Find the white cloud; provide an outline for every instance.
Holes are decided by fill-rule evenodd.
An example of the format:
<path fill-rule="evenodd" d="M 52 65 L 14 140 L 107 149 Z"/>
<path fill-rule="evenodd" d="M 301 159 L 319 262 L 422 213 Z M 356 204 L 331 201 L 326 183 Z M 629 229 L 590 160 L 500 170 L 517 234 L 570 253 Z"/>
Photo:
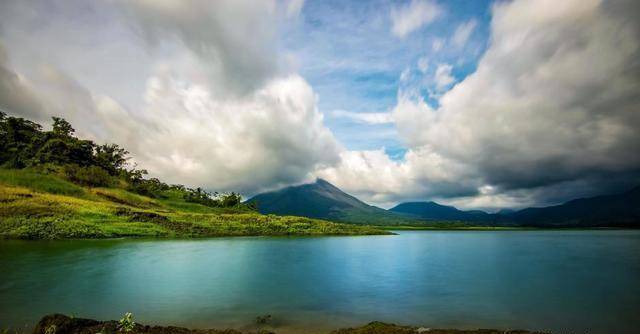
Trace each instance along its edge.
<path fill-rule="evenodd" d="M 340 147 L 329 130 L 323 124 L 322 116 L 316 108 L 316 97 L 311 87 L 299 76 L 272 79 L 263 88 L 239 100 L 215 100 L 208 92 L 206 87 L 195 85 L 183 85 L 178 80 L 161 74 L 150 79 L 145 97 L 147 104 L 144 111 L 145 121 L 144 134 L 135 140 L 143 143 L 136 155 L 141 164 L 168 181 L 202 185 L 214 189 L 234 189 L 245 192 L 252 192 L 277 185 L 295 183 L 306 177 L 311 170 L 336 161 Z"/>
<path fill-rule="evenodd" d="M 394 35 L 400 38 L 406 37 L 407 35 L 423 26 L 432 22 L 442 14 L 442 9 L 435 2 L 426 0 L 412 0 L 410 3 L 397 7 L 392 8 L 391 13 L 392 26 L 391 30 Z"/>
<path fill-rule="evenodd" d="M 410 68 L 405 68 L 401 73 L 399 79 L 399 80 L 401 83 L 406 82 L 410 79 L 411 73 L 411 72 Z"/>
<path fill-rule="evenodd" d="M 289 0 L 287 4 L 286 11 L 286 16 L 289 18 L 298 17 L 301 12 L 304 5 L 304 0 Z"/>
<path fill-rule="evenodd" d="M 432 43 L 432 48 L 434 52 L 437 52 L 441 50 L 444 45 L 445 41 L 441 38 L 435 38 Z"/>
<path fill-rule="evenodd" d="M 452 65 L 446 64 L 438 64 L 438 65 L 434 74 L 434 80 L 438 91 L 442 91 L 449 87 L 453 83 L 455 82 L 455 78 L 451 74 L 453 68 Z"/>
<path fill-rule="evenodd" d="M 342 110 L 335 110 L 331 112 L 331 117 L 342 118 L 347 118 L 361 123 L 374 125 L 377 124 L 384 124 L 393 123 L 393 118 L 391 113 L 383 112 L 373 112 L 369 113 L 363 112 L 353 112 Z"/>
<path fill-rule="evenodd" d="M 638 6 L 632 1 L 613 4 L 596 1 L 531 1 L 521 0 L 494 5 L 491 29 L 491 42 L 476 71 L 443 95 L 437 108 L 430 107 L 414 92 L 400 92 L 393 114 L 398 131 L 408 148 L 405 160 L 400 162 L 388 161 L 370 153 L 350 153 L 336 169 L 325 173 L 329 179 L 366 199 L 386 203 L 400 200 L 453 197 L 447 202 L 465 206 L 497 207 L 505 205 L 523 206 L 545 202 L 552 198 L 559 200 L 579 196 L 588 191 L 610 189 L 612 181 L 620 187 L 628 187 L 640 179 L 637 172 L 640 168 L 640 116 L 640 79 L 637 55 L 640 50 L 640 28 L 633 18 Z M 440 64 L 441 87 L 451 84 L 449 65 Z M 369 184 L 368 191 L 359 184 Z M 622 175 L 622 183 L 616 175 Z"/>
<path fill-rule="evenodd" d="M 469 21 L 462 23 L 457 27 L 451 40 L 454 46 L 460 48 L 464 46 L 475 29 L 477 25 L 477 21 L 474 19 L 469 20 Z"/>
<path fill-rule="evenodd" d="M 136 1 L 118 1 L 125 12 L 129 14 L 131 20 L 147 39 L 151 45 L 161 46 L 162 42 L 177 38 L 207 65 L 203 70 L 210 76 L 213 92 L 244 94 L 263 85 L 268 79 L 279 73 L 281 64 L 276 47 L 277 27 L 276 0 L 257 1 L 249 0 L 219 0 L 214 2 L 199 0 L 138 0 Z M 296 10 L 302 7 L 302 2 L 294 1 L 287 10 Z"/>
<path fill-rule="evenodd" d="M 42 106 L 38 100 L 37 93 L 32 87 L 30 83 L 23 77 L 11 70 L 8 58 L 1 41 L 0 42 L 0 111 L 11 113 L 15 113 L 21 111 L 25 116 L 30 117 L 35 120 L 41 120 L 40 116 L 42 111 Z"/>
<path fill-rule="evenodd" d="M 34 69 L 27 80 L 9 66 L 5 56 L 0 56 L 0 106 L 11 105 L 10 113 L 46 122 L 49 115 L 62 116 L 70 121 L 80 136 L 103 142 L 114 142 L 128 149 L 140 167 L 148 169 L 151 175 L 171 183 L 179 183 L 221 191 L 239 191 L 246 194 L 298 182 L 309 177 L 312 171 L 337 162 L 341 148 L 329 129 L 324 126 L 322 114 L 317 110 L 317 96 L 309 84 L 299 75 L 273 71 L 265 65 L 280 62 L 263 43 L 276 43 L 270 37 L 275 28 L 269 15 L 275 15 L 268 5 L 237 1 L 212 3 L 208 2 L 140 1 L 122 4 L 136 27 L 143 29 L 155 47 L 142 43 L 134 47 L 149 50 L 151 71 L 140 94 L 141 103 L 133 109 L 108 95 L 89 89 L 68 72 L 50 64 L 32 63 Z M 66 36 L 61 33 L 57 52 L 64 54 L 67 49 Z M 14 102 L 3 95 L 6 90 L 10 96 L 29 96 L 25 101 Z M 101 37 L 91 26 L 81 32 L 92 37 Z M 17 20 L 11 31 L 20 31 L 23 21 Z M 40 38 L 42 32 L 35 29 L 29 38 Z M 34 103 L 44 106 L 40 109 L 26 107 Z M 45 21 L 44 28 L 58 27 Z M 98 40 L 108 46 L 111 40 Z M 170 47 L 171 53 L 161 52 Z M 66 18 L 53 16 L 50 20 Z M 33 2 L 24 6 L 38 6 Z M 125 81 L 127 73 L 121 73 Z"/>
<path fill-rule="evenodd" d="M 615 175 L 631 175 L 615 182 L 622 184 L 638 180 L 640 165 L 639 65 L 636 59 L 640 48 L 640 30 L 634 16 L 639 7 L 635 1 L 602 2 L 595 0 L 517 0 L 494 5 L 490 43 L 475 72 L 454 86 L 451 64 L 435 65 L 433 83 L 441 89 L 438 103 L 430 105 L 410 85 L 416 83 L 409 68 L 401 74 L 397 103 L 391 114 L 338 112 L 339 116 L 370 124 L 394 122 L 407 151 L 402 161 L 391 160 L 383 151 L 345 151 L 324 125 L 314 91 L 304 79 L 287 69 L 278 50 L 275 2 L 232 1 L 212 2 L 141 1 L 120 3 L 128 15 L 127 23 L 145 34 L 146 44 L 118 45 L 138 41 L 125 24 L 111 17 L 88 18 L 97 25 L 81 26 L 61 9 L 20 20 L 18 14 L 38 14 L 38 10 L 0 11 L 9 55 L 16 56 L 13 64 L 0 51 L 0 105 L 13 113 L 36 119 L 58 114 L 69 119 L 82 136 L 117 142 L 130 150 L 142 167 L 167 181 L 206 186 L 216 190 L 239 190 L 248 193 L 301 181 L 314 173 L 363 198 L 387 206 L 398 201 L 441 198 L 457 205 L 492 207 L 538 203 L 542 195 L 560 194 L 566 198 L 581 190 L 603 189 Z M 393 35 L 402 38 L 439 17 L 441 11 L 434 2 L 414 1 L 393 11 Z M 139 96 L 140 105 L 103 91 L 98 79 L 88 82 L 88 69 L 96 79 L 113 74 L 115 68 L 128 94 Z M 35 63 L 34 45 L 47 40 L 48 58 L 53 64 Z M 105 37 L 105 26 L 96 26 L 106 20 L 120 27 Z M 442 38 L 431 42 L 434 52 L 444 47 Z M 1 6 L 31 6 L 36 2 L 12 2 Z M 107 61 L 124 59 L 127 71 Z M 59 64 L 64 57 L 82 62 L 74 69 L 72 60 Z M 84 2 L 89 5 L 106 7 L 112 3 Z M 93 15 L 104 15 L 102 10 L 85 10 Z M 133 76 L 128 69 L 145 68 Z M 69 40 L 69 34 L 76 34 L 82 38 Z M 80 55 L 77 51 L 83 47 L 91 49 Z"/>
<path fill-rule="evenodd" d="M 429 67 L 429 61 L 428 57 L 425 56 L 418 59 L 417 66 L 421 73 L 424 74 L 426 73 Z"/>

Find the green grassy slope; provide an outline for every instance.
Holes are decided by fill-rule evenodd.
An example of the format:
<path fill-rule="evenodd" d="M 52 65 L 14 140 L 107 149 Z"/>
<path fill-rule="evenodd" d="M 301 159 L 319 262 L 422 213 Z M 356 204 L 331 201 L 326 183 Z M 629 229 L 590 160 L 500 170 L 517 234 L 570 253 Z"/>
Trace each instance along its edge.
<path fill-rule="evenodd" d="M 335 235 L 386 234 L 387 232 L 367 226 L 348 225 L 301 217 L 264 215 L 242 208 L 214 208 L 184 201 L 179 194 L 167 191 L 162 199 L 155 199 L 135 194 L 119 188 L 89 188 L 81 187 L 52 175 L 42 174 L 27 170 L 0 170 L 0 237 L 30 239 L 96 238 L 123 237 L 187 237 L 273 235 Z"/>

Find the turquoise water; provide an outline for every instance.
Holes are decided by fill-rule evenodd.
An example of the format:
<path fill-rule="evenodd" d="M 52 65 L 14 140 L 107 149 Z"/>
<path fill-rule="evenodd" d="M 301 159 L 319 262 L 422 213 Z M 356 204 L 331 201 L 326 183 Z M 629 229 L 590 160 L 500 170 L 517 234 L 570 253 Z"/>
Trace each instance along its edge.
<path fill-rule="evenodd" d="M 273 316 L 272 326 L 279 332 L 323 332 L 336 327 L 356 325 L 376 320 L 431 327 L 479 328 L 486 327 L 552 330 L 558 333 L 637 333 L 640 325 L 640 231 L 403 231 L 397 236 L 327 237 L 311 238 L 227 238 L 196 240 L 112 240 L 38 242 L 0 241 L 0 327 L 30 326 L 44 314 L 56 312 L 101 319 L 117 319 L 130 310 L 139 322 L 201 327 L 219 327 L 252 328 L 255 316 L 269 314 Z"/>

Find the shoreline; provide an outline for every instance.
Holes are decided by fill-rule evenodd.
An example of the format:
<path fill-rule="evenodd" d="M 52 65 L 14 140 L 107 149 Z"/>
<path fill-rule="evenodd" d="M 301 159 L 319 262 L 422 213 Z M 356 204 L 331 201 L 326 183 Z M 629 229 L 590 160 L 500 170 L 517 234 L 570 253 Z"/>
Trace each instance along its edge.
<path fill-rule="evenodd" d="M 270 316 L 256 318 L 256 330 L 248 331 L 233 329 L 193 329 L 171 326 L 156 326 L 139 324 L 132 321 L 126 322 L 124 318 L 119 321 L 114 320 L 102 321 L 91 319 L 70 317 L 62 314 L 51 314 L 43 317 L 35 326 L 32 334 L 87 334 L 91 333 L 110 334 L 120 333 L 151 334 L 277 334 L 277 328 L 271 328 L 269 324 Z M 444 329 L 434 329 L 426 327 L 420 327 L 399 325 L 375 321 L 358 327 L 332 329 L 328 334 L 411 334 L 418 333 L 441 334 L 548 334 L 550 333 L 519 330 L 476 329 L 472 330 Z"/>
<path fill-rule="evenodd" d="M 422 226 L 402 226 L 373 226 L 379 229 L 389 231 L 418 231 L 422 230 L 433 231 L 605 231 L 610 230 L 614 231 L 619 230 L 638 230 L 640 228 L 620 227 L 513 227 L 491 226 L 440 227 Z"/>

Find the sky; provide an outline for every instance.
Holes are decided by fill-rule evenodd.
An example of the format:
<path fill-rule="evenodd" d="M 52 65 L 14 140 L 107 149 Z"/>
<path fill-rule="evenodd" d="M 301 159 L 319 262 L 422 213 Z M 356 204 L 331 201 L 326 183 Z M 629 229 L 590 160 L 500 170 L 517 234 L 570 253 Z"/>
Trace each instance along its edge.
<path fill-rule="evenodd" d="M 7 113 L 48 124 L 52 115 L 70 120 L 80 137 L 122 145 L 131 152 L 132 162 L 163 180 L 218 191 L 238 191 L 246 196 L 322 178 L 369 203 L 387 208 L 400 202 L 432 200 L 461 208 L 489 210 L 550 205 L 581 197 L 624 191 L 640 184 L 640 41 L 639 2 L 631 0 L 394 1 L 246 0 L 52 0 L 0 1 L 0 108 Z"/>

